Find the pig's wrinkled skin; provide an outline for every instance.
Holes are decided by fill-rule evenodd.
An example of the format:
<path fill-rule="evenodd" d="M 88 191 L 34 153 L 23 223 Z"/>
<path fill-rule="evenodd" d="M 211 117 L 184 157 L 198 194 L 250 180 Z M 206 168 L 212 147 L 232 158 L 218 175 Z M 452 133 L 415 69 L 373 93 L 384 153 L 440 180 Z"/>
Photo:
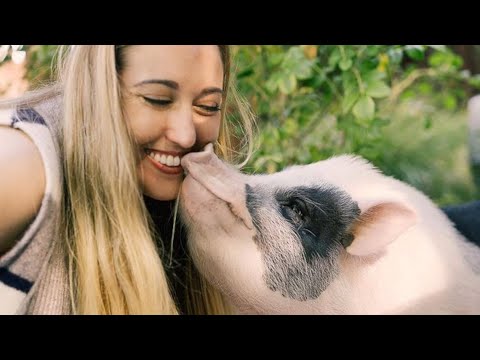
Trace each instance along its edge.
<path fill-rule="evenodd" d="M 188 232 L 190 252 L 199 269 L 213 285 L 222 291 L 240 314 L 480 314 L 480 249 L 467 241 L 456 231 L 446 216 L 424 195 L 410 186 L 384 175 L 362 158 L 345 155 L 308 165 L 294 166 L 276 174 L 247 176 L 219 160 L 209 144 L 204 151 L 183 156 L 182 165 L 188 174 L 181 189 L 180 210 Z"/>

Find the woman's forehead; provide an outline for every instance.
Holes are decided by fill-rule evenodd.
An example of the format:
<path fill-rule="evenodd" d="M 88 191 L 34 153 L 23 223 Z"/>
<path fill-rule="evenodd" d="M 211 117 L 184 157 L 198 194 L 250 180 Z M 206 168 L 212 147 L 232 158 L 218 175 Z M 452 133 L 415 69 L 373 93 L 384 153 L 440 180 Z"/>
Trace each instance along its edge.
<path fill-rule="evenodd" d="M 124 81 L 131 85 L 144 81 L 155 79 L 160 80 L 172 80 L 178 83 L 180 88 L 192 85 L 196 85 L 204 87 L 215 86 L 222 87 L 223 79 L 223 66 L 221 57 L 219 47 L 215 45 L 141 45 L 130 47 L 125 54 L 126 66 L 123 72 Z"/>

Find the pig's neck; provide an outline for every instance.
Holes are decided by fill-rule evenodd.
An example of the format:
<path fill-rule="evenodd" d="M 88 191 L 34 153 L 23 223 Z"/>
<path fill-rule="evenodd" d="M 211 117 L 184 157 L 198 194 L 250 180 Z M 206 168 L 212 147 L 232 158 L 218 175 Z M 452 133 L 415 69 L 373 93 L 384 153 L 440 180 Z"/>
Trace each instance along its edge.
<path fill-rule="evenodd" d="M 389 246 L 387 250 L 383 255 L 370 259 L 361 259 L 345 256 L 342 268 L 346 270 L 340 280 L 343 285 L 349 288 L 348 300 L 344 302 L 346 313 L 388 314 L 401 313 L 480 313 L 480 283 L 479 276 L 472 271 L 467 265 L 457 237 L 450 234 L 430 234 L 421 226 L 416 226 Z"/>

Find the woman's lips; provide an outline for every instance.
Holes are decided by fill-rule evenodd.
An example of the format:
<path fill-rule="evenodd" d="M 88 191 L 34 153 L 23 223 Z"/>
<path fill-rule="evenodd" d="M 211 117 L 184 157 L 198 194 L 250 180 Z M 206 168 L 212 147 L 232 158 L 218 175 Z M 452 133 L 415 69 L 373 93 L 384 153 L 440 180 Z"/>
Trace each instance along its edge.
<path fill-rule="evenodd" d="M 180 164 L 183 154 L 178 152 L 172 152 L 164 151 L 166 152 L 150 149 L 145 149 L 145 152 L 149 161 L 160 171 L 166 174 L 173 175 L 178 175 L 183 173 L 183 169 Z"/>

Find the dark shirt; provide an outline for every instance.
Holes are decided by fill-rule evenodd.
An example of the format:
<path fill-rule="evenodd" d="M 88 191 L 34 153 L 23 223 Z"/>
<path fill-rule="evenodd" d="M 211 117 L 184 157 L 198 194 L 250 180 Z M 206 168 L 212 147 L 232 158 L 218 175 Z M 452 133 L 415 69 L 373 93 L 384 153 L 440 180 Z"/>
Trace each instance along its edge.
<path fill-rule="evenodd" d="M 175 300 L 180 313 L 185 314 L 186 304 L 186 287 L 185 283 L 186 277 L 187 256 L 185 231 L 181 224 L 179 213 L 177 215 L 173 245 L 173 252 L 171 245 L 171 238 L 173 227 L 175 200 L 171 201 L 162 201 L 156 200 L 144 195 L 144 200 L 147 208 L 155 224 L 156 229 L 161 238 L 157 240 L 157 245 L 162 256 L 162 260 L 169 282 L 171 292 Z"/>
<path fill-rule="evenodd" d="M 468 203 L 444 207 L 443 210 L 454 224 L 456 227 L 465 237 L 479 246 L 480 246 L 480 201 L 474 201 Z"/>

